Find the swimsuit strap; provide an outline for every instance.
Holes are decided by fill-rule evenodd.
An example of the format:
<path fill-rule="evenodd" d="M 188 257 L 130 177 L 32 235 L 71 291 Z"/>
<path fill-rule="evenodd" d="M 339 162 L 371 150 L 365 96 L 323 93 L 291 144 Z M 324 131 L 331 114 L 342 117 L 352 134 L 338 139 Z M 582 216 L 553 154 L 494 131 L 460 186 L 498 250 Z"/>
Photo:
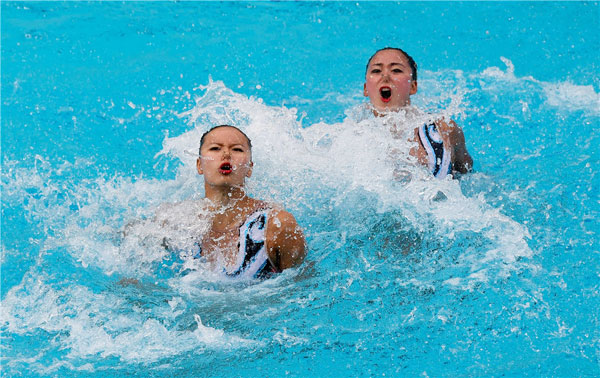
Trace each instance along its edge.
<path fill-rule="evenodd" d="M 438 178 L 443 178 L 452 172 L 451 155 L 444 147 L 443 139 L 437 130 L 435 123 L 425 124 L 418 128 L 419 140 L 424 149 L 426 150 L 429 162 L 428 166 L 433 175 Z"/>

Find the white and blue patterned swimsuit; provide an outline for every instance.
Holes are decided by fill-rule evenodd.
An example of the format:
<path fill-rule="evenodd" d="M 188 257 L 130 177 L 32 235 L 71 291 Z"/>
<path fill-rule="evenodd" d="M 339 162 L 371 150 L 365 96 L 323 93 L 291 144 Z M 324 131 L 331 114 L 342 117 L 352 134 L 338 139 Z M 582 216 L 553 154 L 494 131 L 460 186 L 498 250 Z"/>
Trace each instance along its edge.
<path fill-rule="evenodd" d="M 232 269 L 224 269 L 224 273 L 230 277 L 249 278 L 265 278 L 274 273 L 281 272 L 278 268 L 272 264 L 268 257 L 266 242 L 266 231 L 268 220 L 268 215 L 269 209 L 259 209 L 248 217 L 239 229 L 238 250 L 238 254 L 236 260 L 240 263 Z M 193 257 L 200 258 L 202 254 L 201 248 L 199 243 L 197 243 L 198 249 Z"/>
<path fill-rule="evenodd" d="M 438 178 L 443 178 L 452 173 L 451 153 L 444 147 L 443 139 L 437 130 L 435 123 L 421 125 L 418 130 L 419 136 L 419 141 L 426 151 L 429 161 L 428 166 L 433 175 Z"/>

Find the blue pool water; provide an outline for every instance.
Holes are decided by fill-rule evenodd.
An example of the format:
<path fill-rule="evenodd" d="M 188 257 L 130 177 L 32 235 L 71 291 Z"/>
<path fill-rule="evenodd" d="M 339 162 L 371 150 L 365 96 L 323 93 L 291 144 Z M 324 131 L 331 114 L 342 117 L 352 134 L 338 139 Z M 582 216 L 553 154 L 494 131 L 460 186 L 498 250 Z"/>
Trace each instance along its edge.
<path fill-rule="evenodd" d="M 583 377 L 600 376 L 600 256 L 599 245 L 600 15 L 598 2 L 330 3 L 1 2 L 2 97 L 1 370 L 2 377 L 325 376 L 514 376 Z M 195 174 L 193 155 L 202 132 L 216 123 L 235 123 L 253 138 L 255 171 L 249 185 L 251 195 L 284 204 L 305 230 L 310 251 L 304 265 L 263 282 L 227 282 L 160 247 L 160 231 L 177 240 L 182 230 L 157 230 L 153 216 L 181 219 L 181 209 L 159 205 L 203 196 L 202 178 Z M 476 170 L 459 181 L 435 180 L 403 159 L 404 143 L 390 137 L 390 120 L 364 119 L 362 89 L 366 61 L 376 49 L 389 45 L 405 48 L 419 64 L 419 92 L 412 101 L 424 111 L 451 116 L 463 127 Z M 408 174 L 404 181 L 391 179 L 398 168 Z M 398 115 L 395 123 L 410 128 L 410 120 Z M 118 284 L 129 277 L 139 280 L 139 285 Z"/>

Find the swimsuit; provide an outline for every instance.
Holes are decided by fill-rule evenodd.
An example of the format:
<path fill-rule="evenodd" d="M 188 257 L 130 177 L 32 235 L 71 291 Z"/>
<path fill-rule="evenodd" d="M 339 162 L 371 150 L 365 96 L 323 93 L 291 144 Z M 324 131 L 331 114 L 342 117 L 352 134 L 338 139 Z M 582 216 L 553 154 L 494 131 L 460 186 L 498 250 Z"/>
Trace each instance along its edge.
<path fill-rule="evenodd" d="M 274 273 L 281 272 L 278 268 L 272 264 L 268 258 L 266 242 L 266 228 L 268 221 L 268 209 L 260 209 L 249 216 L 239 229 L 238 252 L 236 260 L 239 265 L 229 271 L 223 268 L 224 273 L 229 277 L 252 278 L 265 278 Z M 194 259 L 201 257 L 201 250 L 200 243 L 196 243 L 198 249 L 194 255 Z"/>
<path fill-rule="evenodd" d="M 429 161 L 429 168 L 434 176 L 438 178 L 443 178 L 452 173 L 451 153 L 444 148 L 443 140 L 434 123 L 429 124 L 425 124 L 418 129 L 419 139 L 420 143 L 426 150 Z"/>

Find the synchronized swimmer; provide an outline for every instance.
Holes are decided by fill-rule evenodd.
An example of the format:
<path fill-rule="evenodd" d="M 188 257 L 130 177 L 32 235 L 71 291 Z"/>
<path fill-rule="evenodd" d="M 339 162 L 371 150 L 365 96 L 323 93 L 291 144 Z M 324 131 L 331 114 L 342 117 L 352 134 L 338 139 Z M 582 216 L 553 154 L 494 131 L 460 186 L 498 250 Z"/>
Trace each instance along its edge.
<path fill-rule="evenodd" d="M 410 96 L 417 94 L 417 65 L 412 57 L 399 48 L 386 47 L 377 51 L 369 60 L 367 64 L 363 94 L 368 97 L 376 116 L 381 116 L 391 112 L 396 112 L 411 105 Z M 415 128 L 413 141 L 416 145 L 408 152 L 422 164 L 428 167 L 432 174 L 440 179 L 450 174 L 467 173 L 472 169 L 473 161 L 466 148 L 464 135 L 460 127 L 451 119 L 448 123 L 443 119 L 439 119 L 434 122 Z"/>
<path fill-rule="evenodd" d="M 303 261 L 306 251 L 304 236 L 293 215 L 276 205 L 249 197 L 245 190 L 245 182 L 252 174 L 253 165 L 250 139 L 238 128 L 228 125 L 221 125 L 212 128 L 202 136 L 200 144 L 200 155 L 197 161 L 197 172 L 204 177 L 205 196 L 210 202 L 210 212 L 213 216 L 210 228 L 196 244 L 197 248 L 193 256 L 202 259 L 216 270 L 222 270 L 228 277 L 263 278 L 299 264 Z"/>
<path fill-rule="evenodd" d="M 208 230 L 200 235 L 190 235 L 194 240 L 194 251 L 189 255 L 207 264 L 212 270 L 220 272 L 230 277 L 255 278 L 264 278 L 300 264 L 306 256 L 306 244 L 303 232 L 292 215 L 280 206 L 249 197 L 245 189 L 246 179 L 251 177 L 253 168 L 251 141 L 243 131 L 231 125 L 219 125 L 202 134 L 196 168 L 198 173 L 204 177 L 205 200 L 201 205 L 201 217 L 208 217 Z M 417 92 L 417 66 L 414 60 L 401 49 L 387 47 L 376 52 L 368 61 L 364 87 L 364 96 L 369 97 L 374 116 L 382 116 L 410 107 L 410 97 Z M 467 173 L 472 169 L 473 161 L 466 148 L 464 134 L 458 125 L 452 120 L 447 122 L 442 118 L 415 128 L 413 141 L 416 145 L 408 152 L 419 162 L 428 167 L 433 175 L 440 178 L 458 173 Z"/>

